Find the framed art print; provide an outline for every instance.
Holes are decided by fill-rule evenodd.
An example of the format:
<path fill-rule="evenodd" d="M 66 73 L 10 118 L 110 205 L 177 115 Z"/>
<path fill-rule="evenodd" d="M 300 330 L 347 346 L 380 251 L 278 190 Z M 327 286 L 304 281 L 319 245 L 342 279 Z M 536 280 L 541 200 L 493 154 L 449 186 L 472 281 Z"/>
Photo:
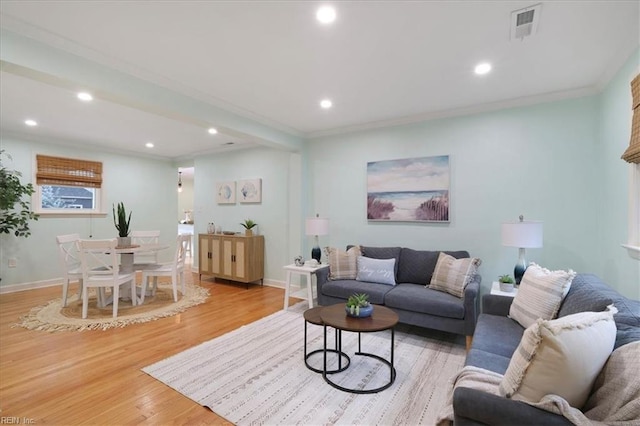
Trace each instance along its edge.
<path fill-rule="evenodd" d="M 216 184 L 216 195 L 218 204 L 235 204 L 236 200 L 236 185 L 235 181 L 226 181 L 224 182 L 220 182 Z"/>
<path fill-rule="evenodd" d="M 424 157 L 372 162 L 367 163 L 367 219 L 372 221 L 437 222 L 449 222 L 449 200 L 450 176 L 449 155 Z"/>
<path fill-rule="evenodd" d="M 261 181 L 260 177 L 257 179 L 253 179 L 239 180 L 237 183 L 238 195 L 237 195 L 240 203 L 260 203 L 262 194 Z"/>

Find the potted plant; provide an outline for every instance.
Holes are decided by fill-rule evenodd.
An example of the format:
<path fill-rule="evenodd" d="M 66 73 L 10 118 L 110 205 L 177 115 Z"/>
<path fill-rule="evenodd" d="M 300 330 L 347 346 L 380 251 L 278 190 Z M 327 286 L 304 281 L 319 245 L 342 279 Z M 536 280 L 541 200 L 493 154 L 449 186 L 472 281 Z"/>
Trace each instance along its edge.
<path fill-rule="evenodd" d="M 514 285 L 515 281 L 514 280 L 511 276 L 507 274 L 508 275 L 503 275 L 499 276 L 500 290 L 506 292 L 512 292 L 514 289 Z"/>
<path fill-rule="evenodd" d="M 250 219 L 246 219 L 245 221 L 240 223 L 245 229 L 245 235 L 248 236 L 252 236 L 253 234 L 253 228 L 258 225 L 256 223 Z"/>
<path fill-rule="evenodd" d="M 349 297 L 346 303 L 346 309 L 347 315 L 354 317 L 367 317 L 371 315 L 373 310 L 373 306 L 368 302 L 369 295 L 365 293 L 358 294 L 356 293 Z"/>
<path fill-rule="evenodd" d="M 26 237 L 30 236 L 29 221 L 38 219 L 38 216 L 30 210 L 30 201 L 23 200 L 23 197 L 31 195 L 36 191 L 31 183 L 24 185 L 20 182 L 21 173 L 17 171 L 7 169 L 2 163 L 1 158 L 1 154 L 6 155 L 11 160 L 11 155 L 4 154 L 4 150 L 0 150 L 0 232 L 8 234 L 11 233 L 18 237 Z"/>
<path fill-rule="evenodd" d="M 123 202 L 119 202 L 117 206 L 117 213 L 116 212 L 116 207 L 113 205 L 113 214 L 114 224 L 118 232 L 118 246 L 131 246 L 131 240 L 129 236 L 130 232 L 130 228 L 131 212 L 129 212 L 129 216 L 127 217 L 125 209 Z"/>

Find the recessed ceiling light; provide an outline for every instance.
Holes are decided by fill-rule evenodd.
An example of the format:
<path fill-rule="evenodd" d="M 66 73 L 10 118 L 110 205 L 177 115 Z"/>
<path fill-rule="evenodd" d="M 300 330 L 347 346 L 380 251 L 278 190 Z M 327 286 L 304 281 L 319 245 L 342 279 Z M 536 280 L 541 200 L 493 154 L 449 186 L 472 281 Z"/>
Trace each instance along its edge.
<path fill-rule="evenodd" d="M 209 128 L 208 131 L 208 133 L 214 135 L 212 134 L 216 134 L 218 133 L 217 129 L 213 128 Z"/>
<path fill-rule="evenodd" d="M 324 109 L 328 109 L 332 107 L 332 101 L 328 99 L 325 99 L 320 102 L 320 106 Z"/>
<path fill-rule="evenodd" d="M 477 65 L 476 66 L 474 70 L 476 74 L 481 75 L 482 75 L 486 74 L 490 72 L 492 68 L 491 64 L 486 62 L 484 62 Z"/>
<path fill-rule="evenodd" d="M 153 148 L 154 146 L 155 145 L 151 142 L 148 142 L 144 145 L 148 148 Z"/>
<path fill-rule="evenodd" d="M 93 100 L 93 96 L 90 93 L 86 92 L 80 92 L 77 94 L 77 98 L 83 101 L 87 101 L 85 102 L 91 101 Z"/>
<path fill-rule="evenodd" d="M 316 17 L 318 21 L 324 24 L 329 24 L 335 21 L 336 17 L 336 12 L 334 8 L 330 6 L 323 6 L 318 9 L 316 13 Z"/>
<path fill-rule="evenodd" d="M 38 124 L 35 120 L 29 119 L 28 119 L 23 122 L 28 126 L 37 126 Z"/>

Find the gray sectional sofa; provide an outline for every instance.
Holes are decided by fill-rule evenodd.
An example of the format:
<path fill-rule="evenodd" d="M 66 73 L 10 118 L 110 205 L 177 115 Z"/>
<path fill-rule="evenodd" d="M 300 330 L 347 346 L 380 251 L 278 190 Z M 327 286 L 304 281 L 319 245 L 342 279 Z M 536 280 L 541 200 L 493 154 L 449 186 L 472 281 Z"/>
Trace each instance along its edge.
<path fill-rule="evenodd" d="M 482 300 L 483 310 L 478 319 L 471 348 L 467 355 L 465 364 L 504 374 L 515 350 L 519 345 L 524 329 L 515 321 L 507 317 L 513 298 L 493 295 L 485 295 Z M 453 392 L 454 425 L 571 425 L 569 421 L 563 417 L 531 406 L 523 402 L 513 400 L 469 388 L 459 387 Z M 618 310 L 614 317 L 617 329 L 616 341 L 614 349 L 640 339 L 640 302 L 626 298 L 614 290 L 593 274 L 579 274 L 574 278 L 569 292 L 565 298 L 558 313 L 558 318 L 580 312 L 600 312 L 613 303 Z"/>
<path fill-rule="evenodd" d="M 440 330 L 467 336 L 469 342 L 474 332 L 478 314 L 479 292 L 481 277 L 477 273 L 467 286 L 463 297 L 459 298 L 450 294 L 425 287 L 431 280 L 440 251 L 423 251 L 397 247 L 361 247 L 362 256 L 380 259 L 396 258 L 395 267 L 396 286 L 352 280 L 329 280 L 329 268 L 320 269 L 316 274 L 318 304 L 325 306 L 345 302 L 353 293 L 368 293 L 370 303 L 386 306 L 394 310 L 398 315 L 401 323 Z M 469 258 L 469 253 L 464 251 L 444 251 L 455 258 Z"/>

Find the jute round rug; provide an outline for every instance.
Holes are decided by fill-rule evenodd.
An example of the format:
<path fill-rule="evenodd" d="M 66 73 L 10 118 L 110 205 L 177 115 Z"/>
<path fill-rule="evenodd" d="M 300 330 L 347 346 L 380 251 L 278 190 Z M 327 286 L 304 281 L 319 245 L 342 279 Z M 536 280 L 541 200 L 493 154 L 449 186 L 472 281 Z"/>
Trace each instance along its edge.
<path fill-rule="evenodd" d="M 23 316 L 15 326 L 20 326 L 28 329 L 54 332 L 61 331 L 105 330 L 118 327 L 124 327 L 131 324 L 142 323 L 178 314 L 193 306 L 203 303 L 208 298 L 209 290 L 187 282 L 186 287 L 186 294 L 182 296 L 179 286 L 178 297 L 178 302 L 173 301 L 172 289 L 171 284 L 160 281 L 155 296 L 146 296 L 143 305 L 132 306 L 131 301 L 119 301 L 117 318 L 112 318 L 112 304 L 100 309 L 97 305 L 96 295 L 92 288 L 89 294 L 88 317 L 82 320 L 82 301 L 76 294 L 68 298 L 67 307 L 62 307 L 61 299 L 55 299 L 42 306 L 35 307 L 27 314 Z"/>

